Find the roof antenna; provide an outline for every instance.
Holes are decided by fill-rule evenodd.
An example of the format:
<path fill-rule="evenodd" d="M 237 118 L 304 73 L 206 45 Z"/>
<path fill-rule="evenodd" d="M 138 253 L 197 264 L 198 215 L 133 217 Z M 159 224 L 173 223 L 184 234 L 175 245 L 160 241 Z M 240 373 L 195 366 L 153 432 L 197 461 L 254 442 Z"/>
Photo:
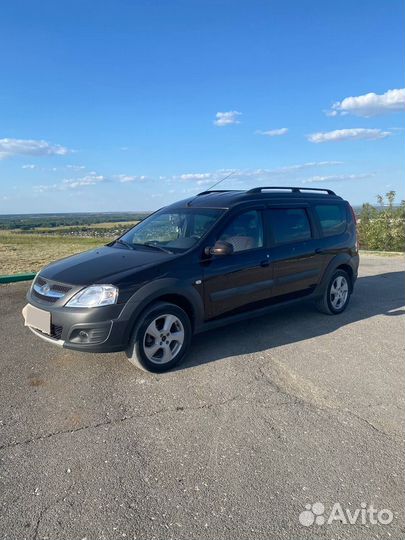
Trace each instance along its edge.
<path fill-rule="evenodd" d="M 215 187 L 227 179 L 231 176 L 237 171 L 233 170 L 227 175 L 215 183 L 206 190 L 204 191 L 210 191 Z"/>
<path fill-rule="evenodd" d="M 234 170 L 232 171 L 224 177 L 212 185 L 206 190 L 205 189 L 203 193 L 211 191 L 212 189 L 227 179 L 231 176 L 237 171 Z M 199 194 L 198 194 L 192 198 L 187 204 L 187 206 L 190 206 L 191 204 Z"/>

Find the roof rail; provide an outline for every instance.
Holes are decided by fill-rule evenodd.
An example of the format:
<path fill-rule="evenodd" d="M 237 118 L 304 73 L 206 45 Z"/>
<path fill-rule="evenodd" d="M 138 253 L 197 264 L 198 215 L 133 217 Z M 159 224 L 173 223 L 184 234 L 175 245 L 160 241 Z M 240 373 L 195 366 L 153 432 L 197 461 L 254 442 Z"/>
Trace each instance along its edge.
<path fill-rule="evenodd" d="M 259 193 L 265 190 L 289 190 L 293 193 L 300 193 L 308 191 L 325 192 L 330 195 L 336 195 L 334 191 L 324 188 L 311 188 L 301 187 L 279 186 L 264 186 L 262 187 L 256 187 L 251 189 L 246 192 L 249 193 Z"/>

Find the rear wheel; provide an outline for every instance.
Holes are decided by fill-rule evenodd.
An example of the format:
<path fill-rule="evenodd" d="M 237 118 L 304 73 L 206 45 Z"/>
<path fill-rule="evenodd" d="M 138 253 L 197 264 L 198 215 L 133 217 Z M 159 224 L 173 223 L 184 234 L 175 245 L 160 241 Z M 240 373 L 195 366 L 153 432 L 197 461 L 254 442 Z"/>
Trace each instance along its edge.
<path fill-rule="evenodd" d="M 139 323 L 135 327 L 127 354 L 129 360 L 138 367 L 144 370 L 156 372 L 168 371 L 183 359 L 190 345 L 192 331 L 189 318 L 185 311 L 174 304 L 163 302 L 159 302 L 147 309 Z"/>
<path fill-rule="evenodd" d="M 333 274 L 321 298 L 316 302 L 317 309 L 322 312 L 328 314 L 338 314 L 344 311 L 348 304 L 351 292 L 350 281 L 349 275 L 343 270 L 336 270 Z"/>

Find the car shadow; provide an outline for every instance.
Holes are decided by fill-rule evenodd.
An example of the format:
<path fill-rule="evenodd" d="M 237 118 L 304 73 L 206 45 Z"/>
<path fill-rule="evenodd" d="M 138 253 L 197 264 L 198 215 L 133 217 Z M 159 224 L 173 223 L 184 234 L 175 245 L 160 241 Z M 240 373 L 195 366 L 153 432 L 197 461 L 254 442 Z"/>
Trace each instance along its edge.
<path fill-rule="evenodd" d="M 282 307 L 266 315 L 252 318 L 200 334 L 194 337 L 191 349 L 185 361 L 175 369 L 180 370 L 189 368 L 230 357 L 254 353 L 332 333 L 340 327 L 379 315 L 394 317 L 405 313 L 404 305 L 405 301 L 403 282 L 404 273 L 400 271 L 358 278 L 348 308 L 341 314 L 333 316 L 324 314 L 317 311 L 311 301 L 303 302 L 287 307 Z"/>

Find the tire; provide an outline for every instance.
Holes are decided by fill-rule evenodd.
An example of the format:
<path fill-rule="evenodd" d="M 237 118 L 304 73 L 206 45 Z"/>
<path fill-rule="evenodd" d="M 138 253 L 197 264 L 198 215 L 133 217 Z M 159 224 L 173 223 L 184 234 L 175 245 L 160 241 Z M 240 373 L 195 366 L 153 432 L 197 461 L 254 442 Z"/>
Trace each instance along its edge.
<path fill-rule="evenodd" d="M 349 274 L 343 270 L 336 270 L 332 275 L 324 292 L 321 298 L 316 302 L 316 306 L 319 311 L 331 315 L 341 314 L 346 308 L 349 302 L 351 293 L 351 284 Z"/>
<path fill-rule="evenodd" d="M 129 361 L 137 367 L 145 371 L 162 372 L 169 370 L 179 363 L 185 356 L 191 343 L 192 331 L 190 320 L 186 312 L 177 305 L 165 302 L 159 302 L 150 306 L 141 316 L 135 327 L 126 353 Z"/>

